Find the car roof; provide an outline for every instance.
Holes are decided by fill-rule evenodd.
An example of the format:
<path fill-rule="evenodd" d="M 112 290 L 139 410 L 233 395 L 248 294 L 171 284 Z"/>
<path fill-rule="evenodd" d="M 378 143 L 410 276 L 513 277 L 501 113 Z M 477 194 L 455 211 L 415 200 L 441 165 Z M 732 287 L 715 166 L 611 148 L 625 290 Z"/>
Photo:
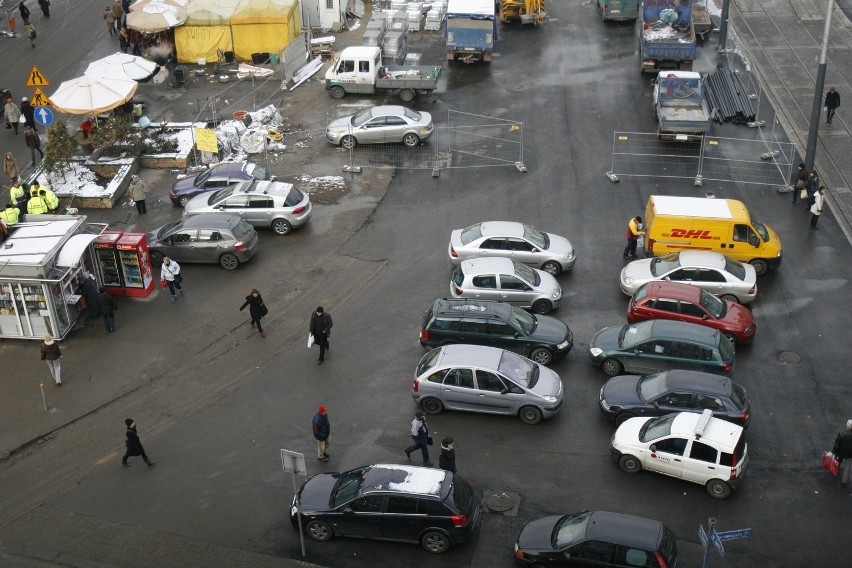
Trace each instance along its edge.
<path fill-rule="evenodd" d="M 254 180 L 250 181 L 243 181 L 238 183 L 233 186 L 233 195 L 243 193 L 268 195 L 286 197 L 294 186 L 290 183 L 275 181 L 269 181 Z"/>
<path fill-rule="evenodd" d="M 490 300 L 445 298 L 436 300 L 433 305 L 433 315 L 442 316 L 465 317 L 474 317 L 487 314 L 495 316 L 507 321 L 511 316 L 512 310 L 512 306 L 504 302 Z"/>
<path fill-rule="evenodd" d="M 660 542 L 663 531 L 663 524 L 658 521 L 641 517 L 619 513 L 603 511 L 593 511 L 586 526 L 586 539 L 596 540 L 649 550 L 655 550 Z"/>
<path fill-rule="evenodd" d="M 449 491 L 444 489 L 444 484 L 448 477 L 448 472 L 440 469 L 398 464 L 377 464 L 370 466 L 364 477 L 360 491 L 361 495 L 373 493 L 388 493 L 411 494 L 426 497 L 442 498 Z"/>
<path fill-rule="evenodd" d="M 371 108 L 372 116 L 404 116 L 406 108 L 400 105 L 380 105 Z"/>
<path fill-rule="evenodd" d="M 502 257 L 494 257 L 490 258 L 477 258 L 462 261 L 461 266 L 465 275 L 494 274 L 496 273 L 511 274 L 515 273 L 514 265 L 511 259 Z"/>
<path fill-rule="evenodd" d="M 681 265 L 688 266 L 695 266 L 721 269 L 725 269 L 726 264 L 726 260 L 723 254 L 711 251 L 683 250 L 679 252 L 679 260 Z"/>
<path fill-rule="evenodd" d="M 248 162 L 242 161 L 244 162 L 226 162 L 215 165 L 212 169 L 216 174 L 242 172 L 247 168 Z"/>
<path fill-rule="evenodd" d="M 668 387 L 672 390 L 685 389 L 710 394 L 729 396 L 732 390 L 731 379 L 720 375 L 696 371 L 678 370 L 667 371 L 666 380 Z"/>
<path fill-rule="evenodd" d="M 203 213 L 205 214 L 190 215 L 183 218 L 183 222 L 181 226 L 184 228 L 220 228 L 233 229 L 241 221 L 240 217 L 234 215 L 221 213 Z"/>
<path fill-rule="evenodd" d="M 442 366 L 465 365 L 473 365 L 493 369 L 497 369 L 504 350 L 497 348 L 486 346 L 463 344 L 444 345 L 438 363 Z"/>
<path fill-rule="evenodd" d="M 716 346 L 718 342 L 719 331 L 702 325 L 684 322 L 669 320 L 649 320 L 648 324 L 652 327 L 650 338 L 657 339 L 682 340 L 705 344 L 709 346 Z M 641 322 L 633 325 L 640 325 L 647 322 Z"/>
<path fill-rule="evenodd" d="M 683 283 L 660 280 L 658 281 L 651 281 L 646 284 L 646 296 L 667 298 L 688 301 L 695 303 L 699 302 L 703 290 L 699 287 Z"/>
<path fill-rule="evenodd" d="M 743 432 L 743 427 L 723 419 L 711 417 L 700 439 L 704 443 L 709 442 L 721 449 L 731 453 L 736 446 Z M 694 438 L 696 426 L 703 415 L 695 412 L 682 412 L 677 414 L 671 425 L 671 435 L 689 438 Z"/>
<path fill-rule="evenodd" d="M 524 233 L 524 224 L 517 222 L 495 221 L 481 222 L 480 230 L 483 237 L 503 236 L 510 237 L 523 237 Z"/>

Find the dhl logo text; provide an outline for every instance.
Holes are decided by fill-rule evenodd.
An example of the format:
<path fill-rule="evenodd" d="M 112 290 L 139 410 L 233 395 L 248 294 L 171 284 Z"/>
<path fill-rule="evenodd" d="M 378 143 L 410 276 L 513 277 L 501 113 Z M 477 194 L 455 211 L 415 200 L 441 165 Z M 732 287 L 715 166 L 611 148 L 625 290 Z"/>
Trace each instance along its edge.
<path fill-rule="evenodd" d="M 686 238 L 693 238 L 705 240 L 719 240 L 719 237 L 711 235 L 709 230 L 696 230 L 680 229 L 674 228 L 669 234 L 664 233 L 663 237 Z"/>

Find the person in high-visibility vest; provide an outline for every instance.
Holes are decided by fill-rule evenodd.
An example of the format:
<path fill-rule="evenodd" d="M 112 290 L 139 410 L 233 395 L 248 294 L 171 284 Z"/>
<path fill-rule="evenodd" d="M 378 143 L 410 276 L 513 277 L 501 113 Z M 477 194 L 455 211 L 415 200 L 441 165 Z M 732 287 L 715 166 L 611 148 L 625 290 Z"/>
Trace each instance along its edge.
<path fill-rule="evenodd" d="M 6 223 L 8 227 L 11 227 L 18 223 L 20 215 L 19 216 L 19 211 L 16 207 L 12 205 L 8 205 L 4 211 L 0 212 L 0 216 Z"/>
<path fill-rule="evenodd" d="M 39 195 L 38 190 L 34 187 L 31 191 L 31 197 L 27 204 L 27 214 L 45 214 L 48 212 L 48 208 L 43 198 Z"/>
<path fill-rule="evenodd" d="M 59 199 L 48 187 L 43 184 L 40 184 L 38 190 L 39 190 L 39 194 L 43 199 L 48 209 L 51 214 L 56 214 L 59 206 Z"/>
<path fill-rule="evenodd" d="M 10 189 L 10 205 L 18 208 L 20 216 L 26 212 L 27 196 L 25 189 L 21 186 L 20 182 L 16 180 Z"/>

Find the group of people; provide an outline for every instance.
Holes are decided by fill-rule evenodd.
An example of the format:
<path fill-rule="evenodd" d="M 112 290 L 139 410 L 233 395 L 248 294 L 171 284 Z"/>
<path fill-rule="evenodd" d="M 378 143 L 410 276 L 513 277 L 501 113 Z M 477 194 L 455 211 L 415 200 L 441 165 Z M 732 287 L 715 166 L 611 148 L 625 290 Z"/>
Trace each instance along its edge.
<path fill-rule="evenodd" d="M 115 0 L 111 6 L 107 6 L 103 13 L 103 18 L 105 22 L 109 33 L 111 37 L 117 36 L 119 41 L 119 45 L 122 52 L 127 53 L 129 49 L 133 55 L 141 56 L 141 50 L 143 39 L 143 35 L 136 31 L 128 28 L 126 24 L 126 16 L 130 11 L 131 0 Z"/>
<path fill-rule="evenodd" d="M 811 229 L 818 229 L 817 224 L 825 202 L 825 186 L 821 184 L 816 169 L 812 169 L 809 173 L 804 163 L 799 163 L 797 170 L 797 180 L 794 188 L 792 202 L 795 203 L 799 197 L 806 202 L 806 209 L 811 212 L 811 216 L 810 225 Z"/>
<path fill-rule="evenodd" d="M 37 178 L 31 185 L 22 184 L 17 176 L 17 166 L 11 154 L 7 152 L 4 162 L 5 170 L 11 181 L 9 201 L 0 213 L 4 234 L 24 218 L 24 214 L 57 214 L 59 209 L 59 199 L 51 189 Z"/>
<path fill-rule="evenodd" d="M 37 151 L 43 160 L 44 154 L 41 148 L 41 141 L 37 131 L 35 119 L 35 109 L 31 104 L 27 96 L 22 97 L 20 108 L 13 102 L 12 98 L 7 96 L 4 108 L 4 114 L 6 125 L 6 129 L 13 129 L 16 136 L 19 134 L 19 128 L 23 126 L 25 143 L 31 154 L 31 160 L 34 165 L 35 161 L 35 155 Z M 17 164 L 15 164 L 15 176 L 17 176 Z M 7 152 L 7 157 L 11 155 Z M 7 175 L 10 175 L 7 170 Z"/>

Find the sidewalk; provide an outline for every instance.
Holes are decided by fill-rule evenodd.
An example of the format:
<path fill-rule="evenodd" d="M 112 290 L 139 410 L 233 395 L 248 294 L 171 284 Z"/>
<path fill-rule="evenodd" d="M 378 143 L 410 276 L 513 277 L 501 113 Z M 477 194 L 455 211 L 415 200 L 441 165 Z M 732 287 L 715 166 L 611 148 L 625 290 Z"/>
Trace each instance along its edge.
<path fill-rule="evenodd" d="M 798 152 L 805 157 L 824 21 L 827 1 L 790 0 L 788 4 L 769 3 L 763 4 L 748 0 L 732 0 L 730 9 L 731 23 L 735 32 L 734 40 L 738 48 L 745 54 L 765 93 L 771 101 L 778 118 Z M 851 243 L 852 241 L 852 118 L 846 109 L 852 106 L 852 24 L 836 4 L 832 16 L 825 85 L 825 92 L 833 85 L 841 95 L 841 105 L 830 126 L 825 123 L 825 112 L 821 114 L 815 160 L 815 166 L 827 188 L 827 201 L 833 215 Z"/>

